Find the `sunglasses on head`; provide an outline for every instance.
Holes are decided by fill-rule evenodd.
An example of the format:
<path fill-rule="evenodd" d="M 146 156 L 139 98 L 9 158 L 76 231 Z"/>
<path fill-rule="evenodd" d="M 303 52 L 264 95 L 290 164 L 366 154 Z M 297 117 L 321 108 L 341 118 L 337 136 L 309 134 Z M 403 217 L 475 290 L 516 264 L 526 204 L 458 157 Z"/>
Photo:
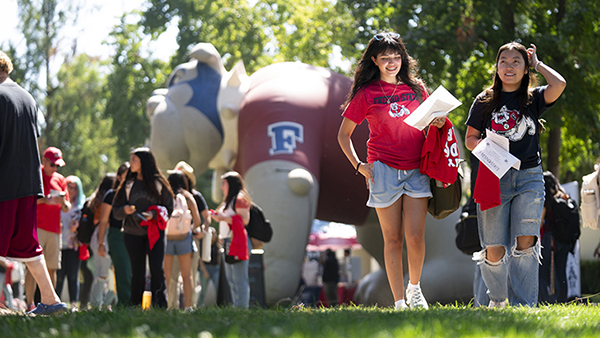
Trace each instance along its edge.
<path fill-rule="evenodd" d="M 373 39 L 380 41 L 385 38 L 388 37 L 390 37 L 394 39 L 399 39 L 401 34 L 388 32 L 389 33 L 379 33 L 373 36 Z"/>

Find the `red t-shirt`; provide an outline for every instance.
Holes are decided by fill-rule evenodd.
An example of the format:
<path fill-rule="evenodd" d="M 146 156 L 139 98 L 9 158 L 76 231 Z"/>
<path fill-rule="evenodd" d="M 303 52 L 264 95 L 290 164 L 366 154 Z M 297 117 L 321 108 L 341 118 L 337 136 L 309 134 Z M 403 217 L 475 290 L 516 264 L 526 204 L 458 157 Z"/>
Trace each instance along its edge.
<path fill-rule="evenodd" d="M 368 149 L 367 160 L 370 164 L 378 160 L 391 167 L 402 170 L 410 170 L 419 168 L 422 150 L 425 139 L 424 133 L 408 125 L 404 121 L 420 104 L 416 95 L 408 85 L 404 84 L 396 86 L 377 79 L 358 91 L 342 115 L 359 125 L 364 119 L 368 120 L 370 133 L 367 143 Z M 424 101 L 428 96 L 427 91 L 422 91 L 422 97 Z"/>
<path fill-rule="evenodd" d="M 444 183 L 450 184 L 454 184 L 457 177 L 459 164 L 460 160 L 457 140 L 450 120 L 446 118 L 445 124 L 442 128 L 430 127 L 423 149 L 420 171 L 421 173 Z"/>
<path fill-rule="evenodd" d="M 60 217 L 61 207 L 59 204 L 55 205 L 51 205 L 43 203 L 37 204 L 37 227 L 47 231 L 60 234 L 61 232 L 61 221 Z M 51 176 L 47 176 L 42 169 L 42 174 L 44 191 L 44 195 L 48 196 L 52 190 L 67 192 L 67 186 L 66 179 L 60 173 L 55 173 Z M 69 201 L 68 193 L 65 197 Z"/>

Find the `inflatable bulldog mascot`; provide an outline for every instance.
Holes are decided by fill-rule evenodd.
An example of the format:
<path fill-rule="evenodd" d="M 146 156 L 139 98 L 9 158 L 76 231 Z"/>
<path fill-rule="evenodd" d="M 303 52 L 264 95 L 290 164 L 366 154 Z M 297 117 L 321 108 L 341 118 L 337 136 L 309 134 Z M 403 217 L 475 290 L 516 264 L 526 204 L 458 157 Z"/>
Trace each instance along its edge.
<path fill-rule="evenodd" d="M 364 178 L 357 175 L 337 144 L 337 132 L 342 119 L 340 108 L 351 86 L 351 79 L 328 70 L 300 63 L 281 63 L 270 65 L 247 77 L 243 64 L 239 61 L 230 72 L 225 70 L 219 54 L 212 44 L 200 43 L 190 51 L 191 61 L 176 67 L 169 79 L 167 89 L 156 90 L 148 101 L 147 110 L 152 122 L 151 147 L 161 169 L 171 169 L 178 161 L 185 160 L 199 173 L 209 169 L 214 170 L 212 194 L 215 201 L 221 201 L 220 177 L 225 171 L 236 170 L 243 176 L 252 199 L 262 207 L 274 228 L 273 240 L 264 246 L 266 300 L 269 305 L 287 297 L 293 297 L 299 285 L 302 264 L 313 218 L 357 225 L 358 241 L 383 266 L 383 240 L 375 213 L 365 206 L 368 195 Z M 459 299 L 468 301 L 472 296 L 472 283 L 475 263 L 454 247 L 454 224 L 460 215 L 458 211 L 441 222 L 428 217 L 426 231 L 427 253 L 422 276 L 422 289 L 429 302 L 449 302 Z M 365 277 L 358 288 L 355 302 L 367 304 L 392 305 L 393 300 L 384 269 Z M 367 124 L 363 123 L 353 132 L 354 143 L 362 159 L 366 159 Z"/>

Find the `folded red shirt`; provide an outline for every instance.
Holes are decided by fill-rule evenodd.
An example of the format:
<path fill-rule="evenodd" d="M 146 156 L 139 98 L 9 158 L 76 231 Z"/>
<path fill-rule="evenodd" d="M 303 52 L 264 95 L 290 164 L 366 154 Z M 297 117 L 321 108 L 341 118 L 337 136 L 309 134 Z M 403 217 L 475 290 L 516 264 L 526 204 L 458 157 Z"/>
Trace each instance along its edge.
<path fill-rule="evenodd" d="M 480 162 L 474 189 L 473 196 L 476 203 L 480 204 L 480 209 L 483 211 L 497 206 L 501 204 L 500 189 L 500 182 L 497 176 L 483 164 Z"/>
<path fill-rule="evenodd" d="M 230 244 L 228 255 L 232 256 L 236 256 L 238 260 L 248 260 L 249 256 L 247 232 L 243 223 L 241 216 L 237 215 L 232 216 L 232 222 L 230 225 L 232 233 L 231 246 Z"/>
<path fill-rule="evenodd" d="M 146 210 L 147 212 L 156 211 L 157 217 L 150 220 L 143 221 L 139 224 L 142 226 L 148 226 L 148 238 L 150 250 L 151 250 L 160 237 L 160 230 L 165 230 L 169 218 L 167 209 L 163 206 L 157 205 L 153 205 Z"/>
<path fill-rule="evenodd" d="M 457 140 L 452 128 L 453 126 L 450 120 L 447 117 L 445 124 L 442 128 L 430 127 L 422 150 L 420 166 L 420 173 L 424 174 L 430 177 L 446 184 L 454 184 L 457 179 L 459 164 L 460 161 Z"/>

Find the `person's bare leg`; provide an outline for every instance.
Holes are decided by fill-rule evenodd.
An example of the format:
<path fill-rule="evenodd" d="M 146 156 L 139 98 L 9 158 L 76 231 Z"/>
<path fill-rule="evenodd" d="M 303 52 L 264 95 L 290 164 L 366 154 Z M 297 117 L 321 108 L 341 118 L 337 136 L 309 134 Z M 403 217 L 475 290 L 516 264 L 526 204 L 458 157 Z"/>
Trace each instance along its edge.
<path fill-rule="evenodd" d="M 43 256 L 42 259 L 33 261 L 27 262 L 26 263 L 28 269 L 28 273 L 30 272 L 32 277 L 37 283 L 39 287 L 41 296 L 41 303 L 48 305 L 56 304 L 60 302 L 60 299 L 56 293 L 50 279 Z M 33 300 L 33 291 L 31 294 Z"/>
<path fill-rule="evenodd" d="M 25 264 L 28 266 L 25 277 L 25 289 L 26 301 L 27 305 L 35 303 L 34 302 L 34 297 L 36 285 L 36 282 L 32 274 L 31 275 L 30 269 L 28 264 Z"/>
<path fill-rule="evenodd" d="M 402 258 L 403 242 L 402 207 L 403 196 L 387 208 L 376 208 L 377 213 L 382 231 L 384 240 L 384 251 L 385 267 L 387 274 L 389 283 L 394 297 L 394 302 L 404 298 L 404 286 Z"/>
<path fill-rule="evenodd" d="M 416 285 L 419 283 L 425 256 L 425 236 L 424 238 L 428 198 L 413 198 L 408 196 L 404 196 L 403 208 L 405 236 L 406 241 L 409 276 L 411 284 Z"/>
<path fill-rule="evenodd" d="M 181 273 L 183 281 L 184 297 L 184 308 L 187 309 L 192 307 L 193 288 L 192 267 L 192 253 L 188 253 L 190 254 L 186 254 L 178 256 L 180 265 Z"/>
<path fill-rule="evenodd" d="M 164 257 L 164 269 L 163 267 L 164 272 L 166 285 L 166 289 L 169 290 L 170 286 L 174 283 L 171 279 L 172 269 L 174 259 L 174 255 L 167 255 L 167 253 Z M 169 299 L 169 303 L 171 303 L 171 299 Z"/>
<path fill-rule="evenodd" d="M 57 272 L 57 270 L 48 268 L 48 271 L 51 282 L 54 288 L 56 286 Z"/>

